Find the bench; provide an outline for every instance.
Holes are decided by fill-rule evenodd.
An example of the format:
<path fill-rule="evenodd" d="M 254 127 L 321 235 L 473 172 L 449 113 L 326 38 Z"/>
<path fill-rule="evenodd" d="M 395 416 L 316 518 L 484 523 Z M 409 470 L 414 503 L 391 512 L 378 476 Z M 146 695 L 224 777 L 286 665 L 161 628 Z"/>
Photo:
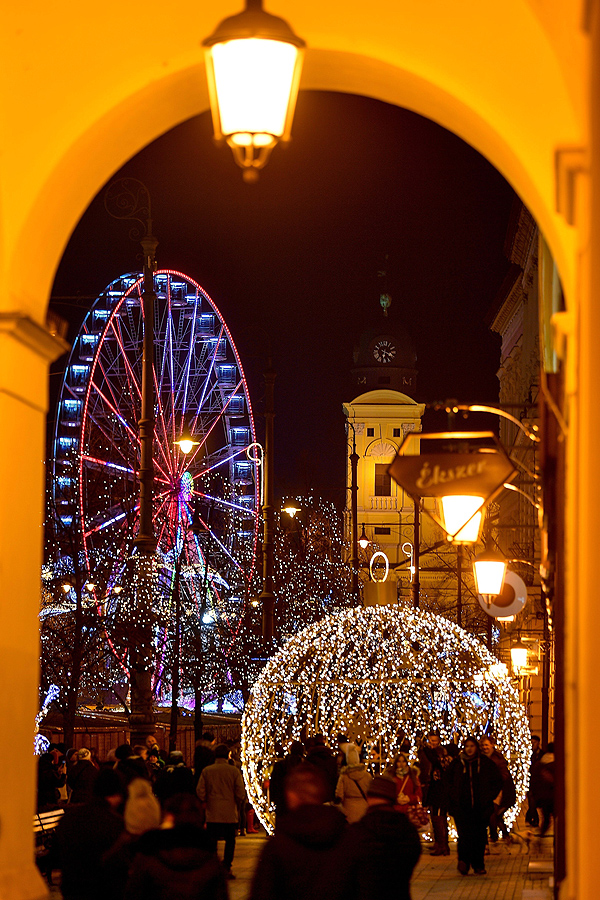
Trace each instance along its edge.
<path fill-rule="evenodd" d="M 33 819 L 33 828 L 35 840 L 35 855 L 36 863 L 41 873 L 47 878 L 50 884 L 53 865 L 52 838 L 57 827 L 64 813 L 64 808 L 59 808 L 48 811 L 35 813 Z"/>

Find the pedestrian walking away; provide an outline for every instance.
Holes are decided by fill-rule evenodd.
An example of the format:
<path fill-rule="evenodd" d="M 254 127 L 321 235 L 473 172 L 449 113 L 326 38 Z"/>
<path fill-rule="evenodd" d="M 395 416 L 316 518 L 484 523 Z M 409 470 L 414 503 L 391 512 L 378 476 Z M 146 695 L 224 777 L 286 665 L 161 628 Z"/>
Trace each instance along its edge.
<path fill-rule="evenodd" d="M 342 813 L 334 806 L 323 805 L 329 793 L 329 786 L 321 770 L 309 764 L 300 764 L 292 769 L 285 782 L 286 812 L 280 816 L 276 833 L 268 842 L 262 852 L 255 872 L 249 900 L 327 900 L 328 895 L 323 886 L 333 859 L 333 853 L 346 828 L 346 822 Z"/>
<path fill-rule="evenodd" d="M 206 828 L 211 848 L 216 850 L 218 841 L 225 840 L 225 846 L 223 862 L 228 878 L 235 878 L 231 870 L 235 849 L 235 840 L 240 806 L 247 801 L 241 773 L 237 767 L 229 764 L 229 749 L 226 744 L 219 744 L 215 750 L 215 762 L 203 769 L 197 787 L 197 796 L 205 804 Z"/>
<path fill-rule="evenodd" d="M 347 829 L 336 849 L 318 897 L 330 900 L 410 900 L 410 878 L 421 854 L 421 846 L 418 832 L 407 816 L 394 808 L 397 798 L 397 787 L 393 778 L 385 774 L 373 778 L 367 790 L 368 810 L 362 818 Z"/>

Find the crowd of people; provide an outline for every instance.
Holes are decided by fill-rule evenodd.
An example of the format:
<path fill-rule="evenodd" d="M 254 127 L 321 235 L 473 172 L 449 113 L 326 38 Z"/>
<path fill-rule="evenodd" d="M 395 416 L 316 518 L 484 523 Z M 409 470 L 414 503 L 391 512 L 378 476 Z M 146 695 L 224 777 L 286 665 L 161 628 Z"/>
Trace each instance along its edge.
<path fill-rule="evenodd" d="M 227 897 L 227 880 L 235 877 L 232 871 L 236 834 L 255 831 L 253 810 L 248 806 L 239 759 L 239 743 L 217 744 L 212 734 L 206 732 L 196 746 L 193 767 L 188 767 L 180 750 L 165 756 L 150 737 L 146 746 L 123 744 L 109 752 L 102 764 L 88 748 L 66 751 L 58 744 L 39 757 L 37 809 L 40 813 L 62 807 L 64 812 L 50 842 L 38 859 L 41 870 L 50 877 L 55 868 L 61 871 L 61 890 L 65 900 L 150 900 L 183 900 L 201 898 L 220 900 Z M 218 863 L 217 843 L 224 840 L 224 863 Z"/>
<path fill-rule="evenodd" d="M 449 855 L 448 816 L 453 817 L 457 833 L 457 863 L 460 874 L 486 875 L 485 858 L 488 843 L 509 835 L 503 816 L 516 801 L 515 787 L 506 761 L 490 737 L 466 739 L 461 747 L 443 744 L 438 733 L 430 733 L 413 749 L 404 741 L 387 767 L 359 744 L 341 733 L 333 750 L 321 734 L 293 743 L 273 764 L 265 788 L 275 812 L 275 834 L 264 847 L 255 872 L 250 900 L 306 900 L 322 896 L 351 900 L 378 900 L 410 898 L 410 878 L 421 853 L 420 832 L 431 824 L 433 835 L 432 855 Z M 186 766 L 182 753 L 175 750 L 165 758 L 151 738 L 146 746 L 120 745 L 101 764 L 87 747 L 66 753 L 54 746 L 38 760 L 38 811 L 65 807 L 47 858 L 39 861 L 48 874 L 55 868 L 61 871 L 61 889 L 65 900 L 99 900 L 108 896 L 117 900 L 187 900 L 220 900 L 227 897 L 227 880 L 231 880 L 237 834 L 256 832 L 254 811 L 248 803 L 240 770 L 239 745 L 218 744 L 208 732 L 195 748 L 193 767 Z M 552 814 L 554 760 L 552 744 L 543 754 L 535 737 L 527 820 L 533 828 L 542 817 L 541 834 L 545 834 Z M 220 864 L 216 853 L 219 840 L 224 842 L 223 860 Z"/>

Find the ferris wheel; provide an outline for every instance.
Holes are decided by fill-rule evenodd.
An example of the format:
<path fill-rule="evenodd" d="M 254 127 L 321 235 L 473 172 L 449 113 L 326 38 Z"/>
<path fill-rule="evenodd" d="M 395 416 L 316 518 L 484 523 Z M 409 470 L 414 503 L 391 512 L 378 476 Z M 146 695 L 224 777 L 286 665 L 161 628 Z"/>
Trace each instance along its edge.
<path fill-rule="evenodd" d="M 252 410 L 242 366 L 227 325 L 211 298 L 195 281 L 176 271 L 160 270 L 153 276 L 156 295 L 154 372 L 155 404 L 153 520 L 162 595 L 157 602 L 168 605 L 171 601 L 175 576 L 185 585 L 187 611 L 220 623 L 234 640 L 255 568 L 259 518 L 259 481 Z M 104 577 L 104 602 L 122 590 L 138 527 L 140 446 L 137 423 L 140 418 L 143 320 L 141 300 L 143 280 L 134 272 L 116 279 L 102 292 L 87 315 L 71 351 L 60 392 L 53 446 L 53 501 L 63 527 L 78 527 L 90 572 L 94 561 L 101 560 Z M 175 443 L 188 428 L 198 443 L 187 457 Z"/>

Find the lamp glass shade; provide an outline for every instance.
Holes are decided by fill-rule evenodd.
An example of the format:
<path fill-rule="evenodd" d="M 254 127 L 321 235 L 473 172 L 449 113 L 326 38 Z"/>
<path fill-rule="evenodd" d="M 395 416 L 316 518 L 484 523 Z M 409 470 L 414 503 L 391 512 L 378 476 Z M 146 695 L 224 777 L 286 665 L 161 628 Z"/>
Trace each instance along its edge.
<path fill-rule="evenodd" d="M 511 658 L 513 669 L 517 671 L 523 668 L 527 665 L 528 653 L 527 647 L 519 641 L 519 642 L 511 647 Z"/>
<path fill-rule="evenodd" d="M 197 442 L 195 442 L 190 439 L 182 439 L 177 443 L 181 450 L 185 454 L 189 454 Z"/>
<path fill-rule="evenodd" d="M 480 533 L 483 515 L 482 510 L 484 498 L 480 496 L 468 495 L 448 495 L 441 498 L 441 506 L 444 529 L 452 540 L 457 543 L 476 543 Z"/>
<path fill-rule="evenodd" d="M 228 142 L 240 147 L 265 147 L 274 145 L 278 139 L 288 139 L 297 94 L 302 56 L 302 49 L 284 41 L 259 38 L 248 38 L 222 41 L 207 48 L 207 65 L 216 138 L 226 137 Z M 218 117 L 215 113 L 218 106 Z"/>
<path fill-rule="evenodd" d="M 498 555 L 490 553 L 485 553 L 478 557 L 474 560 L 473 567 L 476 589 L 479 594 L 490 596 L 497 596 L 501 593 L 507 568 L 507 561 Z"/>

